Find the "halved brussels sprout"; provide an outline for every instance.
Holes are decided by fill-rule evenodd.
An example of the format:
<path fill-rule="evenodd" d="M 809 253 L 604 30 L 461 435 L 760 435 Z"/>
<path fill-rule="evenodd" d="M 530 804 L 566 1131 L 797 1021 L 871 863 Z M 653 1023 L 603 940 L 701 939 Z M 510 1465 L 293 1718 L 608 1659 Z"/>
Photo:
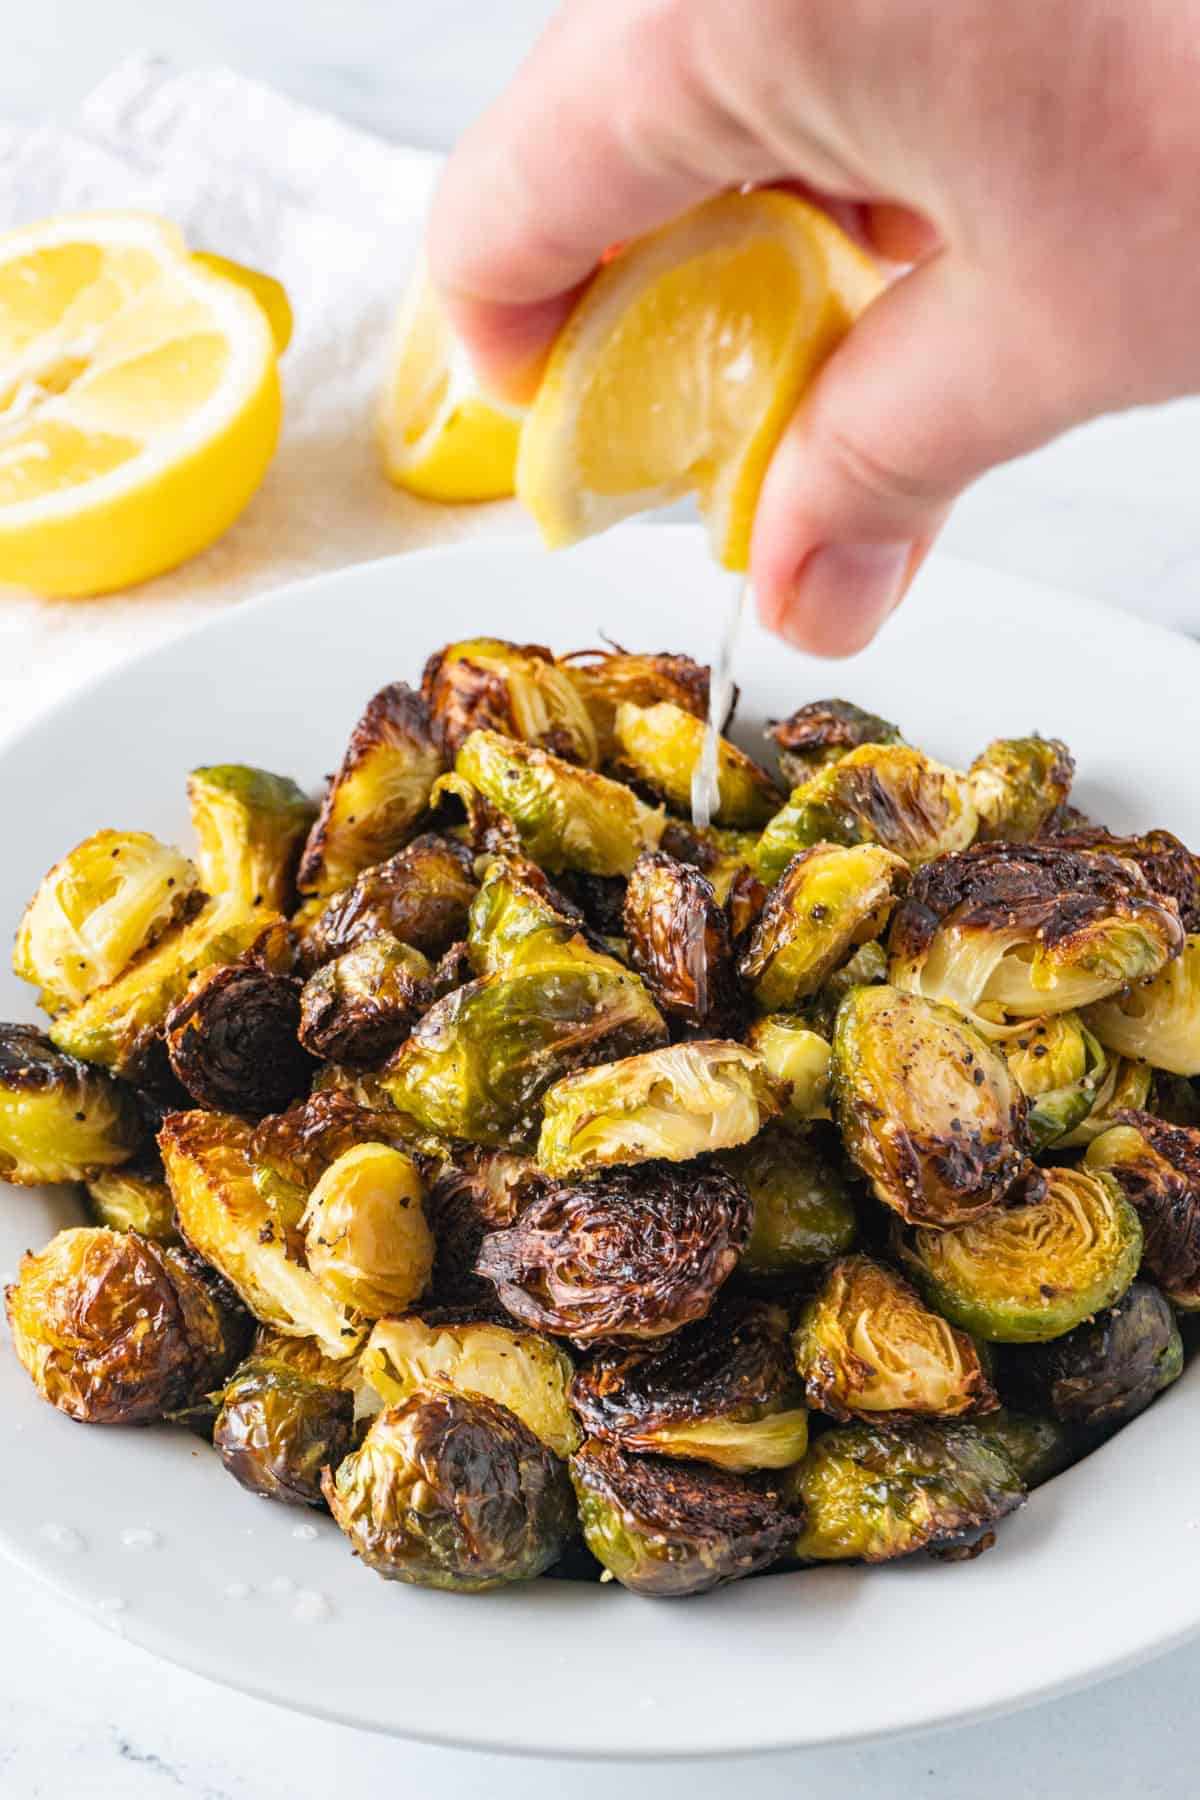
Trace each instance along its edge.
<path fill-rule="evenodd" d="M 416 1155 L 438 1159 L 446 1153 L 441 1141 L 422 1131 L 413 1119 L 382 1103 L 369 1107 L 341 1088 L 332 1087 L 318 1091 L 283 1112 L 263 1119 L 255 1128 L 248 1147 L 256 1184 L 275 1215 L 293 1227 L 298 1226 L 309 1196 L 326 1170 L 347 1150 L 363 1143 L 380 1143 Z"/>
<path fill-rule="evenodd" d="M 295 871 L 301 848 L 318 810 L 292 779 L 246 765 L 217 765 L 193 770 L 187 780 L 192 823 L 198 842 L 197 862 L 203 887 L 208 894 L 237 896 L 247 907 L 264 907 L 279 913 L 289 910 L 295 898 Z"/>
<path fill-rule="evenodd" d="M 751 1206 L 745 1187 L 713 1163 L 682 1168 L 660 1163 L 609 1171 L 602 1180 L 557 1184 L 525 1206 L 513 1226 L 485 1237 L 477 1263 L 477 1271 L 493 1283 L 503 1308 L 525 1324 L 578 1342 L 638 1343 L 663 1337 L 707 1313 L 717 1291 L 732 1272 L 750 1234 Z"/>
<path fill-rule="evenodd" d="M 753 1227 L 738 1270 L 756 1285 L 790 1282 L 850 1248 L 857 1233 L 857 1217 L 837 1138 L 821 1128 L 803 1133 L 772 1123 L 746 1146 L 720 1154 L 721 1165 L 747 1188 L 753 1208 Z"/>
<path fill-rule="evenodd" d="M 590 1437 L 617 1444 L 626 1451 L 689 1458 L 738 1471 L 786 1468 L 805 1455 L 809 1425 L 789 1348 L 787 1314 L 782 1308 L 758 1299 L 721 1295 L 709 1316 L 683 1329 L 662 1348 L 609 1349 L 595 1353 L 576 1373 L 570 1398 Z"/>
<path fill-rule="evenodd" d="M 359 1450 L 323 1474 L 323 1489 L 334 1518 L 365 1565 L 383 1577 L 436 1588 L 478 1592 L 540 1575 L 560 1557 L 575 1530 L 575 1508 L 565 1466 L 512 1412 L 488 1399 L 430 1386 L 376 1416 Z"/>
<path fill-rule="evenodd" d="M 1061 829 L 1050 828 L 1043 836 L 1045 841 L 1060 848 L 1103 852 L 1134 863 L 1140 868 L 1151 888 L 1158 894 L 1175 900 L 1184 929 L 1189 932 L 1200 930 L 1200 861 L 1171 831 L 1153 829 L 1136 836 L 1123 836 L 1107 832 L 1103 828 L 1079 824 L 1072 824 Z"/>
<path fill-rule="evenodd" d="M 904 1258 L 932 1306 L 965 1330 L 990 1342 L 1031 1343 L 1061 1337 L 1092 1315 L 1115 1304 L 1136 1276 L 1144 1245 L 1139 1218 L 1109 1175 L 1064 1166 L 1036 1173 L 1010 1201 L 954 1229 L 917 1229 L 903 1249 Z"/>
<path fill-rule="evenodd" d="M 1167 1071 L 1155 1070 L 1153 1074 L 1146 1108 L 1159 1118 L 1175 1125 L 1200 1128 L 1200 1086 L 1191 1078 L 1175 1075 Z"/>
<path fill-rule="evenodd" d="M 425 1211 L 437 1243 L 432 1294 L 441 1305 L 472 1307 L 496 1300 L 492 1284 L 476 1273 L 475 1265 L 486 1234 L 512 1224 L 524 1206 L 546 1187 L 545 1179 L 530 1158 L 503 1151 L 465 1150 L 452 1162 L 443 1166 L 427 1191 Z"/>
<path fill-rule="evenodd" d="M 805 1524 L 794 1545 L 794 1554 L 803 1561 L 859 1559 L 877 1564 L 921 1550 L 972 1541 L 985 1548 L 981 1532 L 1024 1503 L 1025 1488 L 1003 1448 L 988 1432 L 988 1424 L 921 1420 L 899 1428 L 861 1422 L 837 1426 L 818 1437 L 797 1473 L 796 1486 L 806 1514 Z"/>
<path fill-rule="evenodd" d="M 12 968 L 20 978 L 40 988 L 41 1005 L 52 1014 L 80 1004 L 97 990 L 115 981 L 129 965 L 192 905 L 199 878 L 195 867 L 176 849 L 146 833 L 103 830 L 83 841 L 48 873 L 23 915 L 16 936 Z"/>
<path fill-rule="evenodd" d="M 1029 1102 L 1028 1119 L 1033 1150 L 1037 1153 L 1058 1143 L 1087 1119 L 1101 1091 L 1110 1064 L 1102 1047 L 1076 1012 L 1052 1014 L 991 1035 L 1003 1050 L 1010 1069 Z"/>
<path fill-rule="evenodd" d="M 257 1318 L 287 1335 L 315 1337 L 328 1356 L 349 1356 L 358 1346 L 361 1334 L 346 1309 L 332 1300 L 303 1261 L 303 1240 L 292 1222 L 280 1218 L 259 1189 L 250 1153 L 251 1127 L 242 1120 L 212 1112 L 198 1111 L 167 1115 L 158 1140 L 181 1231 L 189 1244 L 228 1279 Z"/>
<path fill-rule="evenodd" d="M 195 1104 L 217 1111 L 256 1117 L 281 1110 L 308 1090 L 314 1066 L 298 1039 L 300 1020 L 300 982 L 292 977 L 242 963 L 203 969 L 164 1020 L 165 1039 L 172 1070 Z"/>
<path fill-rule="evenodd" d="M 997 1402 L 971 1338 L 924 1305 L 915 1290 L 896 1271 L 864 1255 L 843 1257 L 831 1266 L 815 1296 L 803 1308 L 793 1339 L 796 1366 L 804 1380 L 808 1404 L 843 1422 L 853 1417 L 898 1422 L 913 1415 L 947 1418 L 993 1409 Z"/>
<path fill-rule="evenodd" d="M 258 1325 L 249 1354 L 254 1360 L 284 1365 L 325 1385 L 353 1391 L 362 1385 L 359 1378 L 359 1355 L 330 1358 L 315 1338 L 288 1336 L 269 1326 Z"/>
<path fill-rule="evenodd" d="M 782 1114 L 784 1120 L 796 1124 L 831 1118 L 830 1101 L 831 1046 L 825 1038 L 790 1015 L 768 1015 L 755 1021 L 746 1035 L 746 1046 L 760 1056 L 769 1074 L 786 1088 L 787 1095 Z"/>
<path fill-rule="evenodd" d="M 839 761 L 850 751 L 867 744 L 880 745 L 901 744 L 903 739 L 896 725 L 845 700 L 831 699 L 806 703 L 785 719 L 770 722 L 765 735 L 777 748 L 781 772 L 791 787 L 800 786 L 822 769 Z"/>
<path fill-rule="evenodd" d="M 414 1313 L 401 1318 L 382 1318 L 373 1329 L 361 1361 L 362 1375 L 388 1406 L 404 1401 L 420 1388 L 435 1382 L 465 1394 L 482 1396 L 509 1409 L 557 1456 L 565 1458 L 579 1446 L 580 1432 L 567 1400 L 574 1366 L 562 1347 L 538 1333 L 484 1319 L 427 1320 Z"/>
<path fill-rule="evenodd" d="M 768 885 L 777 880 L 797 852 L 824 841 L 846 845 L 877 842 L 916 868 L 946 853 L 964 849 L 975 836 L 977 821 L 966 777 L 904 744 L 882 745 L 867 743 L 851 751 L 795 789 L 781 811 L 767 825 L 758 844 L 757 871 Z"/>
<path fill-rule="evenodd" d="M 472 856 L 466 847 L 434 833 L 424 833 L 388 860 L 363 871 L 349 888 L 330 899 L 313 922 L 306 926 L 302 942 L 306 968 L 311 968 L 347 951 L 365 939 L 387 933 L 430 957 L 438 957 L 466 933 L 469 909 L 476 892 Z"/>
<path fill-rule="evenodd" d="M 1148 1064 L 1109 1054 L 1107 1066 L 1088 1116 L 1053 1145 L 1056 1154 L 1071 1148 L 1085 1147 L 1110 1128 L 1124 1111 L 1144 1109 L 1151 1096 L 1152 1072 Z"/>
<path fill-rule="evenodd" d="M 897 986 L 955 1006 L 960 1012 L 1031 1017 L 1077 1009 L 1159 972 L 1183 947 L 1183 934 L 1175 907 L 1152 892 L 1135 866 L 1110 856 L 1031 845 L 982 844 L 919 872 L 894 916 L 890 933 L 891 979 Z"/>
<path fill-rule="evenodd" d="M 173 1201 L 157 1151 L 151 1146 L 119 1168 L 104 1171 L 86 1180 L 88 1211 L 94 1223 L 118 1232 L 131 1231 L 163 1243 L 178 1242 Z"/>
<path fill-rule="evenodd" d="M 771 891 L 739 962 L 740 972 L 760 1013 L 786 1011 L 814 993 L 855 948 L 879 935 L 908 879 L 908 867 L 900 857 L 874 843 L 848 847 L 821 843 L 793 858 Z"/>
<path fill-rule="evenodd" d="M 686 817 L 691 813 L 692 778 L 702 754 L 707 724 L 692 713 L 666 701 L 644 708 L 625 701 L 617 709 L 614 724 L 617 766 L 622 775 L 662 799 L 672 810 Z M 717 804 L 713 818 L 719 826 L 748 830 L 765 824 L 779 808 L 783 797 L 765 770 L 723 737 L 717 747 Z"/>
<path fill-rule="evenodd" d="M 31 1025 L 0 1025 L 0 1179 L 23 1186 L 77 1181 L 129 1162 L 145 1134 L 133 1092 L 101 1071 L 57 1050 L 45 1035 Z"/>
<path fill-rule="evenodd" d="M 1200 1310 L 1200 1130 L 1175 1126 L 1146 1112 L 1130 1111 L 1118 1116 L 1120 1121 L 1095 1138 L 1086 1152 L 1085 1165 L 1112 1178 L 1139 1214 L 1145 1239 L 1144 1266 L 1173 1304 L 1185 1311 Z"/>
<path fill-rule="evenodd" d="M 424 1187 L 412 1158 L 386 1144 L 368 1143 L 349 1148 L 327 1168 L 310 1195 L 303 1221 L 308 1267 L 330 1299 L 364 1317 L 376 1319 L 411 1305 L 426 1290 L 434 1262 L 434 1240 L 423 1210 Z"/>
<path fill-rule="evenodd" d="M 1183 1344 L 1171 1305 L 1158 1288 L 1148 1281 L 1135 1280 L 1115 1305 L 1050 1343 L 1009 1350 L 1003 1364 L 1004 1391 L 1024 1406 L 1043 1411 L 1068 1424 L 1108 1430 L 1127 1423 L 1183 1372 Z"/>
<path fill-rule="evenodd" d="M 658 850 L 641 856 L 629 877 L 624 904 L 624 927 L 632 966 L 641 976 L 664 1015 L 690 1031 L 704 1033 L 730 1026 L 742 1008 L 728 919 L 717 903 L 712 886 L 700 871 Z"/>
<path fill-rule="evenodd" d="M 1181 954 L 1143 982 L 1131 975 L 1128 980 L 1136 983 L 1089 1007 L 1085 1015 L 1089 1026 L 1106 1047 L 1127 1057 L 1142 1059 L 1153 1066 L 1181 1076 L 1200 1076 L 1200 932 L 1187 935 Z"/>
<path fill-rule="evenodd" d="M 538 645 L 518 645 L 499 639 L 480 638 L 449 644 L 426 661 L 421 692 L 429 705 L 436 733 L 446 754 L 452 757 L 474 729 L 488 729 L 531 744 L 537 744 L 570 761 L 594 768 L 598 761 L 597 733 L 587 706 L 570 671 L 559 666 L 550 650 Z"/>
<path fill-rule="evenodd" d="M 572 868 L 599 875 L 628 875 L 641 852 L 656 847 L 663 833 L 663 812 L 646 806 L 623 784 L 566 762 L 549 752 L 488 731 L 474 731 L 464 742 L 455 759 L 455 775 L 471 784 L 513 822 L 527 856 L 551 874 Z"/>
<path fill-rule="evenodd" d="M 1027 1164 L 1026 1102 L 1002 1055 L 953 1010 L 887 986 L 852 988 L 839 1007 L 833 1045 L 832 1080 L 835 1110 L 848 1153 L 870 1181 L 878 1198 L 908 1221 L 942 1227 L 959 1224 L 991 1206 L 1007 1192 Z"/>
<path fill-rule="evenodd" d="M 838 1008 L 852 987 L 877 985 L 888 980 L 887 953 L 879 940 L 871 940 L 861 945 L 845 963 L 828 977 L 820 989 L 799 1006 L 799 1021 L 827 1039 L 832 1039 Z"/>
<path fill-rule="evenodd" d="M 782 1093 L 757 1055 L 733 1041 L 705 1040 L 653 1050 L 564 1077 L 545 1094 L 537 1157 L 540 1168 L 555 1176 L 653 1160 L 685 1162 L 704 1153 L 748 1142 L 782 1106 Z"/>
<path fill-rule="evenodd" d="M 1028 843 L 1038 837 L 1067 801 L 1074 774 L 1074 759 L 1065 743 L 1034 734 L 1027 737 L 993 740 L 968 768 L 968 780 L 972 801 L 979 820 L 978 839 Z"/>
<path fill-rule="evenodd" d="M 718 903 L 729 911 L 731 930 L 735 937 L 756 917 L 766 897 L 766 888 L 758 881 L 756 871 L 757 833 L 736 831 L 713 825 L 703 827 L 677 819 L 667 818 L 659 847 L 677 861 L 697 867 L 710 882 Z"/>
<path fill-rule="evenodd" d="M 1049 1480 L 1076 1460 L 1080 1452 L 1076 1435 L 1056 1419 L 1012 1411 L 1003 1407 L 980 1420 L 977 1429 L 982 1437 L 1005 1455 L 1026 1487 L 1031 1490 Z"/>
<path fill-rule="evenodd" d="M 555 954 L 573 943 L 577 949 L 586 947 L 590 935 L 584 920 L 563 896 L 555 891 L 537 866 L 516 855 L 498 855 L 489 862 L 470 910 L 466 944 L 471 967 L 477 976 L 508 971 Z"/>
<path fill-rule="evenodd" d="M 608 761 L 614 749 L 614 721 L 618 706 L 626 702 L 645 708 L 666 700 L 702 719 L 707 717 L 710 669 L 682 654 L 663 653 L 656 655 L 631 654 L 619 649 L 610 650 L 590 649 L 569 654 L 559 662 L 575 685 L 589 711 L 597 736 L 600 762 Z M 733 714 L 738 690 L 734 689 L 732 703 L 721 729 L 726 729 Z"/>
<path fill-rule="evenodd" d="M 287 1363 L 255 1355 L 239 1366 L 219 1397 L 219 1407 L 212 1442 L 225 1467 L 244 1488 L 263 1497 L 290 1505 L 322 1506 L 321 1475 L 325 1467 L 335 1467 L 352 1451 L 354 1439 L 354 1396 L 349 1390 L 322 1380 Z"/>
<path fill-rule="evenodd" d="M 365 939 L 318 970 L 304 986 L 299 1003 L 299 1042 L 312 1056 L 350 1064 L 378 1064 L 402 1043 L 426 1004 L 430 966 L 423 954 L 387 934 Z"/>
<path fill-rule="evenodd" d="M 705 1592 L 770 1566 L 784 1554 L 800 1527 L 802 1512 L 762 1479 L 701 1463 L 689 1463 L 661 1456 L 629 1455 L 614 1444 L 589 1441 L 571 1458 L 570 1469 L 586 1544 L 612 1577 L 633 1592 L 658 1597 L 684 1597 Z"/>
<path fill-rule="evenodd" d="M 420 695 L 399 681 L 386 686 L 373 696 L 352 734 L 337 775 L 332 778 L 316 820 L 305 843 L 297 877 L 301 893 L 332 894 L 354 882 L 359 873 L 385 860 L 404 845 L 427 809 L 434 784 L 444 764 L 434 739 L 428 708 Z"/>
<path fill-rule="evenodd" d="M 134 1234 L 91 1226 L 61 1230 L 40 1254 L 23 1256 L 16 1281 L 6 1289 L 6 1309 L 16 1354 L 44 1398 L 77 1421 L 102 1424 L 146 1424 L 194 1404 L 223 1379 L 244 1352 L 251 1323 L 198 1260 L 185 1251 Z"/>

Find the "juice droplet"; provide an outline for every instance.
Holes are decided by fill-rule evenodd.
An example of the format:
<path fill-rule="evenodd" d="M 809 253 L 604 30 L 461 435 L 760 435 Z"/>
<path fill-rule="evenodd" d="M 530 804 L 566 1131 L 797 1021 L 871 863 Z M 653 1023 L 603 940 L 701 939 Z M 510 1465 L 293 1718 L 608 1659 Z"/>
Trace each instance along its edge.
<path fill-rule="evenodd" d="M 708 712 L 701 754 L 693 770 L 691 785 L 691 803 L 693 824 L 699 829 L 706 829 L 719 809 L 719 755 L 720 737 L 729 709 L 733 691 L 733 662 L 741 626 L 749 595 L 749 581 L 739 576 L 731 606 L 726 615 L 716 658 L 710 672 Z"/>
<path fill-rule="evenodd" d="M 161 1534 L 148 1526 L 124 1529 L 120 1535 L 120 1542 L 124 1548 L 136 1551 L 147 1551 L 159 1548 L 163 1541 Z"/>
<path fill-rule="evenodd" d="M 39 1536 L 51 1547 L 65 1553 L 72 1554 L 81 1552 L 87 1549 L 87 1542 L 82 1533 L 73 1527 L 59 1523 L 50 1522 L 40 1526 Z"/>
<path fill-rule="evenodd" d="M 325 1595 L 315 1590 L 301 1589 L 297 1595 L 292 1608 L 292 1615 L 298 1622 L 307 1623 L 323 1622 L 332 1616 L 333 1609 Z"/>

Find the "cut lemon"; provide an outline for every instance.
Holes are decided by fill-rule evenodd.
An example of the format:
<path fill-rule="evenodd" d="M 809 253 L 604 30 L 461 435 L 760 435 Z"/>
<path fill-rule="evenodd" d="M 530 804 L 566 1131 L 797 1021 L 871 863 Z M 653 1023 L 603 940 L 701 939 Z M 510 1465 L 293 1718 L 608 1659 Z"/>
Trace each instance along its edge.
<path fill-rule="evenodd" d="M 812 376 L 884 283 L 873 263 L 824 213 L 795 197 L 772 190 L 723 195 L 626 248 L 595 273 L 558 336 L 522 432 L 515 489 L 551 548 L 563 547 L 635 513 L 695 493 L 706 520 L 714 555 L 730 569 L 746 569 L 755 504 L 774 447 Z"/>
<path fill-rule="evenodd" d="M 395 484 L 419 496 L 445 502 L 479 501 L 512 495 L 522 413 L 486 398 L 475 380 L 468 357 L 442 311 L 423 267 L 413 275 L 396 320 L 391 356 L 380 407 L 380 440 L 387 475 Z"/>
<path fill-rule="evenodd" d="M 0 236 L 0 580 L 56 597 L 110 592 L 161 573 L 208 545 L 236 519 L 264 477 L 278 437 L 281 401 L 272 323 L 252 285 L 269 280 L 229 264 L 221 272 L 192 256 L 178 229 L 165 220 L 142 214 L 94 213 L 53 219 Z"/>

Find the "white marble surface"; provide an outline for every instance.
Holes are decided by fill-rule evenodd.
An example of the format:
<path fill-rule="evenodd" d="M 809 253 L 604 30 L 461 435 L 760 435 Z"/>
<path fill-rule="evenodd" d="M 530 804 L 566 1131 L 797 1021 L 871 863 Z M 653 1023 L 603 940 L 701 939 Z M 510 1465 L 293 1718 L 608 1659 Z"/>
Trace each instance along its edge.
<path fill-rule="evenodd" d="M 686 1787 L 700 1800 L 738 1788 L 760 1800 L 807 1790 L 846 1800 L 887 1795 L 1009 1800 L 1013 1793 L 1122 1800 L 1178 1793 L 1190 1769 L 1200 1647 L 1180 1651 L 1149 1668 L 1007 1720 L 905 1744 L 663 1771 L 507 1761 L 392 1743 L 277 1712 L 157 1662 L 60 1605 L 0 1564 L 0 1800 L 298 1800 L 332 1791 L 470 1800 L 534 1800 L 569 1789 L 580 1800 L 608 1800 L 615 1781 L 630 1800 Z M 64 116 L 120 55 L 148 44 L 184 62 L 227 62 L 397 139 L 442 148 L 502 80 L 550 6 L 541 0 L 342 0 L 335 8 L 307 0 L 156 0 L 42 0 L 37 7 L 5 7 L 5 55 L 0 61 L 0 120 Z M 950 547 L 977 559 L 1136 607 L 1187 628 L 1200 629 L 1200 524 L 1195 499 L 1200 403 L 1103 423 L 992 477 L 962 506 L 949 532 Z M 914 1654 L 970 1654 L 970 1621 L 959 1646 L 914 1646 Z M 397 1644 L 397 1680 L 412 1648 Z M 28 1471 L 8 1470 L 6 1479 L 37 1478 Z"/>

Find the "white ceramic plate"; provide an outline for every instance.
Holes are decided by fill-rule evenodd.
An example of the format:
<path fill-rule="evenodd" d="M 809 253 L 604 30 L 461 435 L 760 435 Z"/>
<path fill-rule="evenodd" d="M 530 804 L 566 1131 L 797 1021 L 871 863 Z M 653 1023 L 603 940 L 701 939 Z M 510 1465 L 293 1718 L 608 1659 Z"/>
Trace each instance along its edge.
<path fill-rule="evenodd" d="M 1200 1369 L 1195 1369 L 1116 1441 L 1039 1492 L 1000 1529 L 997 1550 L 970 1564 L 835 1568 L 754 1580 L 692 1602 L 646 1602 L 614 1588 L 547 1582 L 469 1599 L 384 1583 L 357 1565 L 331 1522 L 260 1502 L 239 1489 L 207 1450 L 182 1433 L 83 1429 L 39 1402 L 0 1331 L 0 1547 L 26 1568 L 139 1643 L 213 1678 L 287 1705 L 363 1726 L 459 1745 L 562 1754 L 715 1753 L 809 1745 L 965 1720 L 1088 1681 L 1177 1642 L 1200 1626 Z M 421 553 L 320 578 L 234 612 L 103 679 L 0 751 L 5 856 L 0 864 L 0 934 L 6 941 L 38 877 L 69 846 L 100 825 L 138 827 L 187 842 L 184 773 L 195 764 L 239 759 L 290 772 L 313 787 L 332 766 L 367 695 L 390 678 L 417 678 L 427 652 L 448 639 L 485 631 L 571 650 L 605 633 L 631 647 L 710 653 L 727 589 L 692 528 L 627 529 L 556 559 L 511 543 Z M 895 719 L 930 752 L 961 764 L 992 736 L 1038 728 L 1064 736 L 1078 755 L 1080 804 L 1117 826 L 1164 824 L 1200 842 L 1200 802 L 1180 740 L 1200 686 L 1200 648 L 1114 610 L 936 557 L 880 644 L 846 668 L 811 663 L 749 626 L 739 652 L 742 736 L 805 700 L 841 691 Z M 78 1214 L 70 1197 L 4 1188 L 0 1194 L 0 1274 Z M 29 992 L 1 973 L 0 1017 L 33 1017 Z"/>

